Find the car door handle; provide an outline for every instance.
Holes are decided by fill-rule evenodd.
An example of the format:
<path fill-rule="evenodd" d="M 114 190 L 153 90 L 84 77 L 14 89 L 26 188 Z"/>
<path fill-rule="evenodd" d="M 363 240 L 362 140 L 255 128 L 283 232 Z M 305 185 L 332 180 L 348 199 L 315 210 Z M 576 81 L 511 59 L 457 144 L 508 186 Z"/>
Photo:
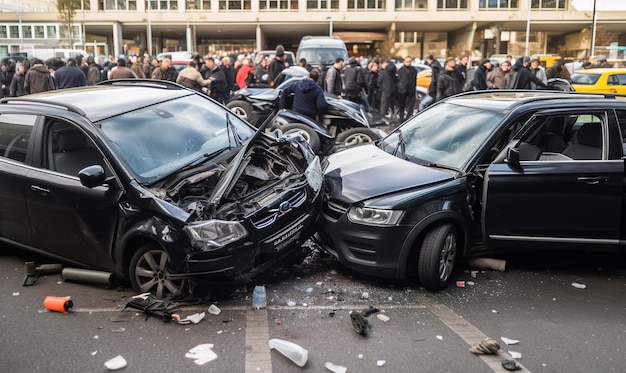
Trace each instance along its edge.
<path fill-rule="evenodd" d="M 47 196 L 50 192 L 50 190 L 46 188 L 39 186 L 35 185 L 31 185 L 31 190 L 45 196 L 46 194 Z"/>
<path fill-rule="evenodd" d="M 597 176 L 598 177 L 578 177 L 577 180 L 579 182 L 588 184 L 593 185 L 598 184 L 601 182 L 605 182 L 609 180 L 609 179 L 605 177 L 601 177 Z"/>

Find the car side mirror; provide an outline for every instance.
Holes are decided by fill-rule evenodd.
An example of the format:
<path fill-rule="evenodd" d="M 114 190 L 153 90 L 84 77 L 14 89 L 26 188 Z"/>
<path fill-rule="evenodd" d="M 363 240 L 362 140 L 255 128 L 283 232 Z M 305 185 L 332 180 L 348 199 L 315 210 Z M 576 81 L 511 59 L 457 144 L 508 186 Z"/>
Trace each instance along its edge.
<path fill-rule="evenodd" d="M 507 151 L 507 156 L 505 160 L 505 162 L 513 166 L 519 167 L 520 165 L 520 159 L 519 148 L 513 147 L 509 147 Z"/>
<path fill-rule="evenodd" d="M 107 181 L 105 172 L 104 168 L 100 165 L 93 165 L 85 168 L 80 171 L 78 175 L 82 185 L 91 188 L 102 185 Z"/>

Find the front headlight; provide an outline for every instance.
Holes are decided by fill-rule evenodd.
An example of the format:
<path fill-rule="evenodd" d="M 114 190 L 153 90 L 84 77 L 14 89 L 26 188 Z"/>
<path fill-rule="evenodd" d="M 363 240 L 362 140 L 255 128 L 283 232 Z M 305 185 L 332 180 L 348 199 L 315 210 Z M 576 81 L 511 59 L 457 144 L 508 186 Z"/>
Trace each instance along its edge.
<path fill-rule="evenodd" d="M 350 221 L 357 223 L 376 225 L 396 225 L 402 216 L 402 211 L 377 209 L 358 207 L 352 207 L 347 214 Z"/>
<path fill-rule="evenodd" d="M 189 237 L 193 247 L 199 249 L 206 251 L 216 250 L 232 242 L 245 238 L 248 234 L 244 226 L 237 222 L 216 220 L 211 220 L 190 224 L 184 228 L 185 231 Z"/>
<path fill-rule="evenodd" d="M 317 193 L 321 188 L 323 180 L 323 174 L 321 168 L 319 157 L 315 155 L 315 158 L 307 168 L 304 173 L 306 176 L 307 180 L 314 191 Z"/>

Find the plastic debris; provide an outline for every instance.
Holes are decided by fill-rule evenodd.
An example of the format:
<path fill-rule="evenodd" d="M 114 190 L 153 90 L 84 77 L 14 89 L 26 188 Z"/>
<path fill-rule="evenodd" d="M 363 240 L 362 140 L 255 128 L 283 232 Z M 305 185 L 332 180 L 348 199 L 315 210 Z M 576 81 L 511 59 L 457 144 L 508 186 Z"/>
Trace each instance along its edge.
<path fill-rule="evenodd" d="M 289 300 L 287 303 L 287 304 L 289 307 L 293 307 L 297 305 L 296 304 L 294 301 Z"/>
<path fill-rule="evenodd" d="M 384 366 L 386 362 L 385 360 L 377 360 L 377 366 L 380 367 Z"/>
<path fill-rule="evenodd" d="M 521 370 L 521 367 L 516 361 L 512 360 L 503 360 L 501 363 L 503 368 L 509 371 L 512 371 Z"/>
<path fill-rule="evenodd" d="M 106 286 L 106 287 L 111 286 L 114 277 L 113 273 L 101 271 L 84 269 L 74 268 L 63 268 L 61 272 L 62 277 L 64 281 Z"/>
<path fill-rule="evenodd" d="M 188 358 L 194 359 L 194 363 L 197 365 L 202 365 L 206 363 L 216 359 L 217 355 L 211 350 L 215 345 L 208 343 L 206 344 L 202 344 L 194 347 L 188 351 L 184 356 Z"/>
<path fill-rule="evenodd" d="M 73 306 L 73 302 L 68 295 L 68 297 L 47 296 L 44 301 L 44 305 L 48 310 L 57 312 L 66 313 Z"/>
<path fill-rule="evenodd" d="M 119 369 L 124 368 L 127 364 L 126 360 L 120 355 L 117 356 L 109 360 L 104 363 L 105 367 L 109 370 L 115 370 Z"/>
<path fill-rule="evenodd" d="M 121 333 L 125 332 L 126 329 L 122 327 L 118 327 L 120 328 L 112 329 L 113 334 L 114 333 Z"/>
<path fill-rule="evenodd" d="M 274 349 L 276 350 L 289 359 L 297 365 L 303 367 L 306 363 L 308 359 L 308 351 L 301 346 L 295 343 L 288 341 L 280 339 L 269 339 L 269 345 L 270 349 Z"/>
<path fill-rule="evenodd" d="M 472 278 L 476 278 L 478 273 L 478 271 L 476 270 L 472 270 L 471 272 L 470 270 L 470 275 Z"/>
<path fill-rule="evenodd" d="M 13 292 L 12 295 L 14 296 L 18 296 L 21 294 L 18 292 Z"/>
<path fill-rule="evenodd" d="M 508 351 L 508 352 L 511 356 L 511 357 L 515 359 L 519 359 L 522 358 L 522 354 L 520 352 L 512 351 Z"/>
<path fill-rule="evenodd" d="M 377 318 L 382 321 L 385 322 L 389 321 L 390 319 L 389 317 L 383 314 L 377 314 Z"/>
<path fill-rule="evenodd" d="M 468 265 L 479 269 L 489 269 L 497 271 L 504 272 L 506 268 L 506 262 L 505 260 L 489 258 L 470 258 L 468 261 Z"/>
<path fill-rule="evenodd" d="M 178 323 L 183 325 L 186 324 L 191 324 L 189 323 L 197 324 L 204 319 L 205 315 L 204 311 L 201 313 L 196 313 L 188 316 L 184 319 L 181 319 L 177 321 Z"/>
<path fill-rule="evenodd" d="M 494 309 L 493 311 L 492 309 L 492 313 L 496 314 L 500 312 Z"/>
<path fill-rule="evenodd" d="M 363 354 L 359 354 L 358 357 L 359 359 L 363 359 L 364 357 L 364 355 Z"/>
<path fill-rule="evenodd" d="M 501 340 L 507 345 L 513 345 L 519 343 L 519 340 L 510 339 L 505 337 L 501 337 Z"/>
<path fill-rule="evenodd" d="M 574 282 L 570 285 L 573 287 L 579 289 L 586 289 L 586 285 L 581 283 L 575 282 Z"/>
<path fill-rule="evenodd" d="M 213 315 L 219 315 L 221 313 L 221 309 L 216 306 L 213 304 L 208 308 L 208 312 Z"/>
<path fill-rule="evenodd" d="M 465 281 L 459 280 L 461 281 L 456 281 L 456 286 L 459 287 L 465 287 Z"/>
<path fill-rule="evenodd" d="M 146 315 L 146 321 L 149 316 L 156 316 L 162 318 L 164 322 L 169 322 L 173 319 L 174 311 L 178 308 L 178 304 L 170 301 L 158 299 L 149 293 L 144 293 L 132 297 L 122 310 L 123 313 L 128 307 L 143 311 Z"/>
<path fill-rule="evenodd" d="M 26 269 L 25 270 L 26 274 L 22 286 L 33 286 L 37 282 L 39 275 L 52 274 L 56 274 L 61 273 L 63 268 L 62 264 L 48 264 L 38 265 L 34 262 L 26 262 L 25 265 Z"/>
<path fill-rule="evenodd" d="M 362 335 L 366 337 L 368 336 L 371 329 L 371 326 L 369 322 L 366 317 L 373 313 L 379 312 L 379 310 L 372 307 L 362 312 L 354 310 L 349 312 L 353 328 L 357 333 Z"/>
<path fill-rule="evenodd" d="M 347 371 L 347 367 L 342 366 L 334 364 L 330 362 L 326 362 L 325 364 L 325 368 L 330 371 L 336 373 L 346 373 Z"/>
<path fill-rule="evenodd" d="M 475 282 L 471 281 L 467 281 L 466 284 L 470 286 L 474 286 L 475 284 Z"/>
<path fill-rule="evenodd" d="M 369 293 L 367 292 L 363 292 L 361 296 L 361 299 L 369 299 Z"/>
<path fill-rule="evenodd" d="M 469 351 L 475 354 L 497 354 L 500 348 L 499 343 L 495 339 L 487 338 L 481 341 L 479 345 L 471 348 Z"/>
<path fill-rule="evenodd" d="M 256 285 L 253 291 L 252 307 L 258 309 L 266 307 L 267 303 L 267 294 L 265 286 Z"/>
<path fill-rule="evenodd" d="M 435 337 L 439 340 L 443 340 L 443 336 L 439 335 L 438 335 Z"/>

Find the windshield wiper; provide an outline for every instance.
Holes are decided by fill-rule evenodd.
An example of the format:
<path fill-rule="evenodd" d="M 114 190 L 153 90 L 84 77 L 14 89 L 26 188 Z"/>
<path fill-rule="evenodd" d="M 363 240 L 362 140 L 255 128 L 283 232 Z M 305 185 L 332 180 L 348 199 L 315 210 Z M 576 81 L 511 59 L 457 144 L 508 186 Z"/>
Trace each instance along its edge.
<path fill-rule="evenodd" d="M 398 143 L 394 149 L 391 154 L 395 157 L 399 149 L 401 152 L 402 157 L 401 158 L 405 160 L 407 159 L 405 153 L 405 144 L 401 130 L 398 130 Z"/>
<path fill-rule="evenodd" d="M 461 171 L 460 169 L 455 167 L 437 163 L 429 162 L 424 162 L 420 163 L 417 163 L 423 166 L 429 167 L 440 168 L 454 171 L 458 172 L 462 172 Z"/>
<path fill-rule="evenodd" d="M 230 140 L 231 142 L 230 136 L 230 132 L 232 132 L 234 138 L 237 144 L 237 145 L 241 145 L 242 141 L 238 134 L 232 125 L 232 123 L 230 119 L 230 114 L 228 111 L 226 114 L 226 120 L 227 132 L 229 144 L 230 146 Z"/>

